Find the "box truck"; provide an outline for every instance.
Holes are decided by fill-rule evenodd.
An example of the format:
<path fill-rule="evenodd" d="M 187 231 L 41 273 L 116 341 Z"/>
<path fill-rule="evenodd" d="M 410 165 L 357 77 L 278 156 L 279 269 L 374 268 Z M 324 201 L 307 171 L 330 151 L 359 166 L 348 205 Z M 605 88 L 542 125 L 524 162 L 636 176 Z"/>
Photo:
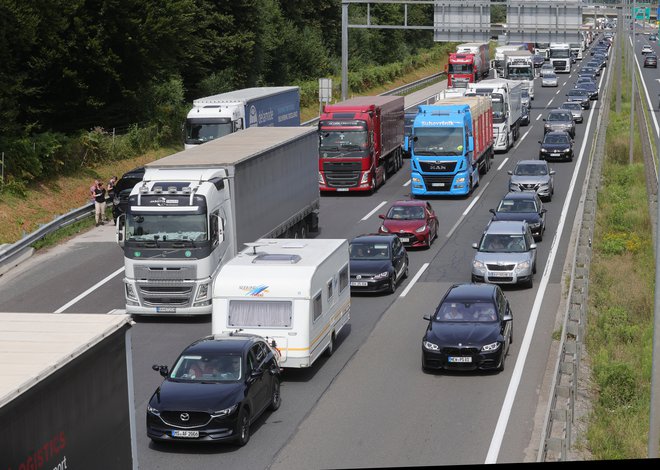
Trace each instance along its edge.
<path fill-rule="evenodd" d="M 549 50 L 549 59 L 552 66 L 556 73 L 571 73 L 571 51 L 570 44 L 566 43 L 550 43 Z"/>
<path fill-rule="evenodd" d="M 373 192 L 385 183 L 388 176 L 399 170 L 403 164 L 404 116 L 404 97 L 394 96 L 369 96 L 357 97 L 334 104 L 325 104 L 318 123 L 319 141 L 318 175 L 319 187 L 322 192 Z"/>
<path fill-rule="evenodd" d="M 490 98 L 481 96 L 448 98 L 437 102 L 433 105 L 421 105 L 413 126 L 413 144 L 411 162 L 411 192 L 413 197 L 443 195 L 469 195 L 479 183 L 480 176 L 489 170 L 493 156 L 493 113 Z"/>
<path fill-rule="evenodd" d="M 280 352 L 279 365 L 284 368 L 297 368 L 310 367 L 324 352 L 329 355 L 333 353 L 337 336 L 350 319 L 350 298 L 349 247 L 347 239 L 260 239 L 250 244 L 234 258 L 223 266 L 214 284 L 213 297 L 212 334 L 228 333 L 237 330 L 263 336 L 270 345 Z"/>
<path fill-rule="evenodd" d="M 26 313 L 7 313 L 0 314 L 0 419 L 4 435 L 0 442 L 0 463 L 3 469 L 59 469 L 88 468 L 112 470 L 138 468 L 132 362 L 131 332 L 132 322 L 129 315 Z"/>
<path fill-rule="evenodd" d="M 244 243 L 265 237 L 306 237 L 308 232 L 318 230 L 319 200 L 317 154 L 319 148 L 315 127 L 293 127 L 251 128 L 163 158 L 147 164 L 142 182 L 133 187 L 125 213 L 117 221 L 117 240 L 124 250 L 125 273 L 124 282 L 127 313 L 139 315 L 184 315 L 211 314 L 212 282 L 222 265 L 237 254 Z"/>
<path fill-rule="evenodd" d="M 492 67 L 496 73 L 495 78 L 501 77 L 504 75 L 505 61 L 505 53 L 511 51 L 524 51 L 526 47 L 522 44 L 510 44 L 506 45 L 498 46 L 495 49 L 495 57 L 492 63 Z"/>
<path fill-rule="evenodd" d="M 298 86 L 281 86 L 279 87 L 258 87 L 242 89 L 196 99 L 186 118 L 185 125 L 185 148 L 187 149 L 245 128 L 274 126 L 279 127 L 291 127 L 300 125 L 300 92 Z"/>
<path fill-rule="evenodd" d="M 518 81 L 522 84 L 523 88 L 528 91 L 530 99 L 534 100 L 535 84 L 535 72 L 532 57 L 532 53 L 527 50 L 521 51 L 508 51 L 504 53 L 505 59 L 505 69 L 504 78 L 509 80 Z"/>

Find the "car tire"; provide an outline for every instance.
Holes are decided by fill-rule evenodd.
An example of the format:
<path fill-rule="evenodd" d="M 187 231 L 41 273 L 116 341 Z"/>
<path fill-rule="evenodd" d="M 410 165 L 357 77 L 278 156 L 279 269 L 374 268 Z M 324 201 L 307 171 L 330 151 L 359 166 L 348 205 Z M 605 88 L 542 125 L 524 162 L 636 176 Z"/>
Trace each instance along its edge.
<path fill-rule="evenodd" d="M 404 279 L 408 278 L 409 274 L 409 262 L 407 259 L 406 264 L 406 266 L 402 276 L 402 279 Z"/>
<path fill-rule="evenodd" d="M 542 230 L 536 238 L 536 241 L 541 242 L 543 239 L 543 232 Z M 536 272 L 535 270 L 534 273 Z"/>
<path fill-rule="evenodd" d="M 527 280 L 525 287 L 529 289 L 532 289 L 534 284 L 533 277 L 532 275 L 529 280 L 528 282 Z"/>
<path fill-rule="evenodd" d="M 388 294 L 393 294 L 395 291 L 396 287 L 396 283 L 395 274 L 390 277 L 388 286 L 387 291 Z"/>
<path fill-rule="evenodd" d="M 536 274 L 537 270 L 536 263 L 533 264 L 532 273 L 535 274 Z M 539 241 L 541 241 L 542 237 L 543 236 L 540 236 Z"/>
<path fill-rule="evenodd" d="M 239 413 L 237 421 L 237 433 L 236 444 L 241 447 L 246 445 L 250 439 L 250 422 L 248 412 L 246 408 L 242 408 Z"/>
<path fill-rule="evenodd" d="M 271 392 L 271 399 L 268 410 L 275 411 L 279 409 L 281 405 L 280 380 L 275 376 L 273 379 L 273 386 Z"/>
<path fill-rule="evenodd" d="M 497 368 L 497 371 L 500 372 L 504 371 L 506 359 L 507 353 L 508 355 L 508 349 L 507 351 L 503 350 L 501 358 L 500 363 Z"/>

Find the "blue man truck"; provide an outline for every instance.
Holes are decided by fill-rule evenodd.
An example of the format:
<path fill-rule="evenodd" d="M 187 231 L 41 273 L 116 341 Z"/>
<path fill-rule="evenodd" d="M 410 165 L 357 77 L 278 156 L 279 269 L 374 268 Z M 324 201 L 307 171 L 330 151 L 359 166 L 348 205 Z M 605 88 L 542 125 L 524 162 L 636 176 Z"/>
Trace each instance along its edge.
<path fill-rule="evenodd" d="M 418 114 L 413 124 L 411 163 L 411 192 L 413 197 L 452 195 L 469 195 L 479 183 L 479 177 L 488 171 L 493 157 L 493 112 L 490 98 L 483 96 L 465 96 L 442 99 L 433 105 L 420 105 Z"/>

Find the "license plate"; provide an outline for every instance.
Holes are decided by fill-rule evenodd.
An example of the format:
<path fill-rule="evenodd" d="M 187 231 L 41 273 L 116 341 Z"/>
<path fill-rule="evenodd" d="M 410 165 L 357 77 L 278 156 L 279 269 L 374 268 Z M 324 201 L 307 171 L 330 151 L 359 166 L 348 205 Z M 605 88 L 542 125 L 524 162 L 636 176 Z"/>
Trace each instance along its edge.
<path fill-rule="evenodd" d="M 445 183 L 432 183 L 431 185 L 434 187 L 444 187 L 445 185 Z"/>
<path fill-rule="evenodd" d="M 400 241 L 403 243 L 407 243 L 411 240 L 408 238 L 400 238 Z"/>
<path fill-rule="evenodd" d="M 561 155 L 558 153 L 551 153 L 550 156 L 554 157 L 558 157 Z"/>
<path fill-rule="evenodd" d="M 157 307 L 156 309 L 158 313 L 174 313 L 176 312 L 176 308 L 174 307 Z"/>
<path fill-rule="evenodd" d="M 358 287 L 364 287 L 368 285 L 368 283 L 364 281 L 351 281 L 350 284 L 351 286 Z"/>
<path fill-rule="evenodd" d="M 493 277 L 510 277 L 512 273 L 508 272 L 489 272 L 488 276 L 492 278 Z"/>
<path fill-rule="evenodd" d="M 189 438 L 198 438 L 199 436 L 199 431 L 185 430 L 173 430 L 172 432 L 172 436 L 174 437 Z"/>
<path fill-rule="evenodd" d="M 464 357 L 454 357 L 450 356 L 449 358 L 448 356 L 448 362 L 453 363 L 471 363 L 473 358 L 468 356 Z"/>
<path fill-rule="evenodd" d="M 347 188 L 337 188 L 337 191 L 340 192 L 347 192 L 350 190 Z"/>

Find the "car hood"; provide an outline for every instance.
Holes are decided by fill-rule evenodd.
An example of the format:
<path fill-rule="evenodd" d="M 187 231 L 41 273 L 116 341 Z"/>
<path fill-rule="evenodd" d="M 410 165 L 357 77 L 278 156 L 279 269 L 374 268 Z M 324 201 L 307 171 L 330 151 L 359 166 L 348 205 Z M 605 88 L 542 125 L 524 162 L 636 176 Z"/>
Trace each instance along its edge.
<path fill-rule="evenodd" d="M 413 232 L 425 224 L 425 220 L 416 219 L 414 220 L 388 219 L 384 219 L 382 225 L 387 228 L 389 232 L 395 233 L 404 232 Z"/>
<path fill-rule="evenodd" d="M 477 251 L 475 255 L 475 260 L 490 264 L 499 264 L 497 263 L 507 264 L 520 263 L 531 259 L 531 250 L 527 252 L 514 252 L 516 253 L 502 252 L 494 253 Z"/>
<path fill-rule="evenodd" d="M 165 379 L 149 400 L 150 405 L 160 410 L 172 410 L 201 411 L 205 412 L 221 410 L 229 407 L 241 401 L 244 397 L 245 384 L 241 382 L 221 383 L 215 382 L 211 383 L 181 382 Z"/>
<path fill-rule="evenodd" d="M 500 327 L 499 323 L 493 322 L 486 323 L 458 322 L 437 322 L 433 321 L 424 338 L 429 341 L 439 345 L 440 347 L 457 346 L 460 344 L 463 346 L 474 346 L 480 348 L 484 345 L 492 343 L 496 341 L 500 335 Z"/>
<path fill-rule="evenodd" d="M 540 184 L 549 183 L 551 177 L 547 176 L 519 176 L 513 175 L 509 178 L 511 183 L 520 184 Z"/>
<path fill-rule="evenodd" d="M 493 218 L 493 220 L 507 220 L 522 221 L 526 221 L 530 224 L 537 223 L 541 221 L 540 215 L 536 212 L 498 212 Z"/>
<path fill-rule="evenodd" d="M 391 262 L 388 260 L 358 260 L 350 259 L 350 271 L 351 275 L 373 275 L 387 271 L 391 268 Z"/>

